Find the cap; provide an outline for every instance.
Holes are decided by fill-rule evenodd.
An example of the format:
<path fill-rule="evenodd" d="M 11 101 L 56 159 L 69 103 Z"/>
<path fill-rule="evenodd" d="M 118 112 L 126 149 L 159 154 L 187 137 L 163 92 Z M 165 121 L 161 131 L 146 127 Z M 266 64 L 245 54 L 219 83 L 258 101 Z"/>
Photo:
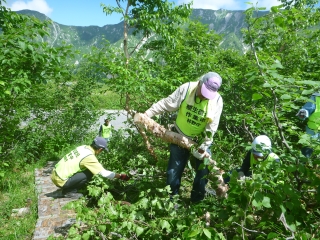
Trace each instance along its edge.
<path fill-rule="evenodd" d="M 93 141 L 93 143 L 97 146 L 106 150 L 106 151 L 108 150 L 107 146 L 107 142 L 105 138 L 101 137 L 96 137 Z"/>
<path fill-rule="evenodd" d="M 215 98 L 216 94 L 222 83 L 222 79 L 220 75 L 214 72 L 208 72 L 208 73 L 204 75 L 200 81 L 202 83 L 201 90 L 201 94 L 206 98 L 210 100 Z"/>

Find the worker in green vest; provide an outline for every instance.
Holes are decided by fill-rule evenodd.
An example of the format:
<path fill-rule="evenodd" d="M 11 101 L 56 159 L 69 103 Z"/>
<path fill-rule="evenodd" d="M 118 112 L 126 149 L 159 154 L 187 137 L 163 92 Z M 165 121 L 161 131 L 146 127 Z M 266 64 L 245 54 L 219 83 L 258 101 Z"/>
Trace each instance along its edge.
<path fill-rule="evenodd" d="M 195 158 L 195 164 L 196 174 L 193 183 L 193 187 L 191 193 L 191 202 L 195 203 L 204 199 L 205 195 L 205 187 L 208 181 L 206 177 L 209 171 L 207 166 L 199 168 L 202 163 L 206 151 L 211 156 L 210 148 L 213 141 L 213 137 L 218 128 L 220 117 L 223 107 L 223 101 L 218 91 L 222 83 L 222 79 L 218 73 L 213 72 L 209 72 L 198 79 L 197 81 L 185 83 L 175 90 L 172 94 L 152 105 L 145 113 L 149 118 L 165 112 L 177 112 L 177 116 L 172 130 L 190 139 L 195 141 L 199 144 L 198 148 L 193 150 L 191 153 Z M 167 185 L 171 186 L 172 195 L 178 194 L 181 183 L 181 178 L 190 155 L 190 151 L 175 144 L 170 144 L 170 156 L 167 171 Z"/>
<path fill-rule="evenodd" d="M 238 172 L 238 178 L 239 180 L 243 180 L 247 177 L 251 177 L 252 175 L 252 170 L 255 165 L 260 164 L 262 170 L 263 169 L 269 166 L 267 165 L 272 165 L 275 163 L 280 163 L 279 157 L 274 153 L 272 152 L 272 148 L 271 141 L 268 136 L 264 135 L 260 135 L 256 137 L 252 143 L 252 147 L 246 154 L 245 158 L 243 159 L 242 166 L 238 169 L 235 170 Z M 224 178 L 224 182 L 227 183 L 231 180 L 229 175 L 228 177 Z"/>
<path fill-rule="evenodd" d="M 104 124 L 101 125 L 99 129 L 99 137 L 101 137 L 105 138 L 107 142 L 108 142 L 111 136 L 111 133 L 112 127 L 110 123 L 110 119 L 106 118 L 104 120 Z"/>
<path fill-rule="evenodd" d="M 304 120 L 308 118 L 308 121 L 306 127 L 306 133 L 310 135 L 313 139 L 319 140 L 320 138 L 319 132 L 320 130 L 320 93 L 315 93 L 310 97 L 310 101 L 305 104 L 298 112 L 296 115 L 300 120 Z M 313 149 L 307 146 L 304 146 L 301 151 L 303 155 L 309 158 L 311 155 L 313 151 Z"/>
<path fill-rule="evenodd" d="M 96 137 L 90 145 L 83 145 L 78 147 L 69 153 L 64 156 L 55 166 L 52 172 L 51 177 L 52 182 L 58 187 L 62 189 L 62 195 L 67 198 L 78 198 L 83 195 L 77 191 L 80 189 L 87 183 L 92 179 L 93 175 L 98 174 L 105 178 L 112 179 L 116 178 L 127 181 L 131 178 L 125 174 L 119 174 L 105 169 L 101 164 L 95 156 L 99 155 L 102 151 L 107 150 L 107 142 L 104 138 L 100 137 Z"/>

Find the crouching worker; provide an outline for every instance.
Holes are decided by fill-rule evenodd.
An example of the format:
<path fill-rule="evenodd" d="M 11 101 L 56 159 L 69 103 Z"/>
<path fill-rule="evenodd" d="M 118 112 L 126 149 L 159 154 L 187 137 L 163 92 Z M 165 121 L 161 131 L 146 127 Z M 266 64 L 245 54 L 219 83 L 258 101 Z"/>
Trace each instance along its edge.
<path fill-rule="evenodd" d="M 102 151 L 107 150 L 107 142 L 105 138 L 100 137 L 96 137 L 90 146 L 84 145 L 78 147 L 69 153 L 64 156 L 55 166 L 52 172 L 51 177 L 52 182 L 58 187 L 62 189 L 62 193 L 64 197 L 71 198 L 79 198 L 83 196 L 83 195 L 77 191 L 80 189 L 87 183 L 92 179 L 93 175 L 100 174 L 103 178 L 113 179 L 115 178 L 127 181 L 131 178 L 125 174 L 119 174 L 105 169 L 101 164 L 95 156 L 99 155 Z"/>
<path fill-rule="evenodd" d="M 252 143 L 252 149 L 249 150 L 246 155 L 242 163 L 242 165 L 240 169 L 235 169 L 238 173 L 238 178 L 239 180 L 243 180 L 247 177 L 252 177 L 252 173 L 251 169 L 257 164 L 262 164 L 266 165 L 275 161 L 280 163 L 280 159 L 279 158 L 276 154 L 272 152 L 272 147 L 271 140 L 265 135 L 261 135 L 256 137 Z M 231 180 L 229 175 L 228 177 L 224 178 L 224 182 L 227 183 Z"/>

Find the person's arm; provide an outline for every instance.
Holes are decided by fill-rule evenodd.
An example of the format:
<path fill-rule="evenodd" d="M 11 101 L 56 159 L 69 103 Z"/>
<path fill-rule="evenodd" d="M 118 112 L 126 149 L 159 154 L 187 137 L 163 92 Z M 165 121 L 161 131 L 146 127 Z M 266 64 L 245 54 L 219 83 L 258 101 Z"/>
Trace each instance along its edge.
<path fill-rule="evenodd" d="M 105 169 L 102 165 L 97 159 L 94 155 L 89 155 L 89 156 L 85 158 L 80 162 L 80 166 L 83 168 L 86 168 L 94 175 L 98 174 L 105 178 L 112 179 L 116 178 L 119 179 L 127 181 L 131 178 L 125 174 L 119 174 Z"/>
<path fill-rule="evenodd" d="M 167 111 L 169 112 L 173 112 L 178 110 L 187 92 L 189 83 L 186 83 L 182 85 L 166 98 L 161 99 L 161 100 L 154 104 L 147 110 L 145 112 L 146 115 L 151 118 L 152 117 L 160 114 Z"/>
<path fill-rule="evenodd" d="M 241 168 L 240 166 L 240 171 L 242 171 L 246 176 L 250 168 L 250 160 L 251 150 L 249 150 L 246 155 L 244 159 L 243 160 Z"/>
<path fill-rule="evenodd" d="M 221 95 L 220 98 L 219 98 L 216 106 L 215 109 L 212 114 L 212 121 L 211 121 L 206 125 L 205 132 L 210 132 L 211 134 L 211 136 L 207 136 L 209 134 L 206 134 L 206 136 L 202 144 L 199 147 L 199 149 L 206 151 L 207 148 L 211 145 L 213 141 L 213 137 L 216 132 L 219 125 L 219 123 L 221 115 L 223 108 L 223 101 Z"/>
<path fill-rule="evenodd" d="M 121 174 L 115 173 L 105 169 L 103 169 L 99 174 L 103 177 L 105 178 L 112 179 L 116 178 L 119 179 L 127 181 L 131 178 L 125 174 Z"/>

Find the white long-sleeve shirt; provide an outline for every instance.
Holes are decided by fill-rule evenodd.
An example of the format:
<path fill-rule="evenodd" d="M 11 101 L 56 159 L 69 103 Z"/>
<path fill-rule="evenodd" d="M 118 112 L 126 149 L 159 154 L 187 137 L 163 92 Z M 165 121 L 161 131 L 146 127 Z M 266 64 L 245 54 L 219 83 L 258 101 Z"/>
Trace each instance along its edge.
<path fill-rule="evenodd" d="M 182 102 L 185 98 L 188 91 L 189 83 L 186 83 L 182 85 L 166 98 L 161 99 L 161 100 L 154 104 L 145 112 L 148 117 L 152 117 L 158 115 L 167 111 L 170 112 L 174 112 L 179 109 Z M 209 131 L 214 135 L 217 130 L 219 123 L 223 107 L 223 101 L 221 96 L 218 92 L 216 96 L 213 100 L 209 100 L 207 116 L 210 120 L 206 126 L 205 131 Z M 212 138 L 206 138 L 199 148 L 206 150 L 212 143 Z M 191 82 L 189 87 L 192 87 L 190 94 L 195 94 L 197 88 L 198 82 Z M 183 134 L 177 127 L 177 129 L 180 133 L 186 137 L 191 138 Z M 194 103 L 190 102 L 187 104 L 193 105 Z M 195 99 L 190 97 L 189 99 Z"/>

